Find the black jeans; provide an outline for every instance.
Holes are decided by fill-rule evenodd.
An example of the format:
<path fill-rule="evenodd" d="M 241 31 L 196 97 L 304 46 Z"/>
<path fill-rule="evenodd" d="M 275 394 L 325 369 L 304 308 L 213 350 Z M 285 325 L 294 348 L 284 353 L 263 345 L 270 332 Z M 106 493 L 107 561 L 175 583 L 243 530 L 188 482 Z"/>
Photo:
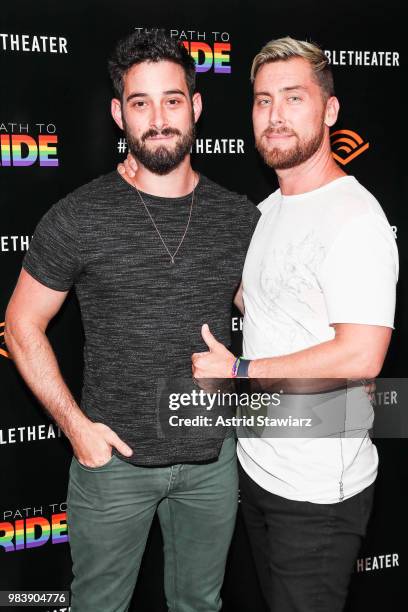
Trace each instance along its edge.
<path fill-rule="evenodd" d="M 268 492 L 255 483 L 240 466 L 241 505 L 263 594 L 270 612 L 341 612 L 345 604 L 350 577 L 365 533 L 372 506 L 374 488 L 373 484 L 358 494 L 342 502 L 331 504 L 320 504 L 289 500 Z"/>

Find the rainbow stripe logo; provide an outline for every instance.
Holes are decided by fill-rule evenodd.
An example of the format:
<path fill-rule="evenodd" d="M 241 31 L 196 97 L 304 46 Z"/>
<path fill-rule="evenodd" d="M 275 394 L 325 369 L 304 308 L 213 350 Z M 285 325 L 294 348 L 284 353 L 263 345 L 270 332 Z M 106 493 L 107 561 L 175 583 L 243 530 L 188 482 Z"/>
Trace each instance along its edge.
<path fill-rule="evenodd" d="M 38 516 L 17 520 L 13 523 L 8 521 L 0 523 L 0 549 L 3 548 L 7 552 L 13 552 L 24 549 L 39 547 L 44 545 L 50 540 L 52 544 L 64 543 L 68 541 L 67 525 L 66 518 L 66 512 L 55 514 L 51 514 L 51 521 L 43 516 Z"/>
<path fill-rule="evenodd" d="M 11 166 L 33 166 L 37 161 L 40 166 L 45 167 L 58 166 L 59 162 L 57 156 L 57 147 L 58 139 L 57 135 L 41 134 L 35 137 L 25 134 L 2 134 L 0 137 L 0 165 L 4 167 Z"/>
<path fill-rule="evenodd" d="M 196 64 L 196 72 L 199 73 L 207 72 L 213 68 L 215 74 L 231 74 L 230 58 L 231 44 L 229 43 L 215 42 L 212 48 L 210 44 L 200 41 L 188 42 L 190 41 L 181 41 L 193 58 Z"/>

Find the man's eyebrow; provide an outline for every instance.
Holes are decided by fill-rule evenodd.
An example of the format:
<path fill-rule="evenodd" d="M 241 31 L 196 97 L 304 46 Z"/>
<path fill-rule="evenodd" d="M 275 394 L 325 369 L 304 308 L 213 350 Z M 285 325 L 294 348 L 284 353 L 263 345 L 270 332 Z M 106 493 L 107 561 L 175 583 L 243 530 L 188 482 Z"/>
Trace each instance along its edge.
<path fill-rule="evenodd" d="M 141 97 L 147 97 L 148 95 L 147 93 L 139 92 L 135 92 L 131 94 L 126 98 L 126 100 L 127 102 L 134 98 Z"/>
<path fill-rule="evenodd" d="M 280 92 L 284 91 L 301 90 L 307 91 L 307 87 L 300 85 L 295 85 L 291 86 L 288 86 L 284 87 L 279 90 Z M 273 95 L 269 92 L 265 91 L 257 91 L 253 93 L 256 96 L 269 96 Z"/>
<path fill-rule="evenodd" d="M 281 91 L 285 91 L 298 90 L 302 90 L 306 91 L 307 89 L 307 87 L 300 85 L 294 85 L 281 88 L 280 92 Z"/>
<path fill-rule="evenodd" d="M 163 94 L 168 95 L 180 94 L 181 95 L 185 97 L 186 97 L 185 93 L 181 90 L 179 89 L 176 89 L 172 90 L 168 90 L 163 92 Z"/>
<path fill-rule="evenodd" d="M 129 95 L 126 99 L 127 102 L 134 98 L 139 98 L 148 97 L 148 94 L 144 92 L 133 92 L 133 93 Z M 178 94 L 183 96 L 186 97 L 185 93 L 180 89 L 175 89 L 171 90 L 168 90 L 161 92 L 165 95 L 173 95 Z"/>

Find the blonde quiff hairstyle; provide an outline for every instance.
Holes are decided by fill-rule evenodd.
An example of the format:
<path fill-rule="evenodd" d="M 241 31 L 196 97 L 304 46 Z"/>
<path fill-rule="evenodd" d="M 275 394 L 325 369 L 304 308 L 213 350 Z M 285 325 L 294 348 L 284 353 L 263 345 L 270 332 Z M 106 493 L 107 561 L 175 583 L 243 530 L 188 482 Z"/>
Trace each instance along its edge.
<path fill-rule="evenodd" d="M 316 81 L 321 88 L 326 101 L 331 96 L 335 95 L 332 72 L 327 58 L 323 50 L 317 45 L 311 42 L 303 41 L 287 36 L 282 38 L 269 41 L 254 58 L 251 69 L 251 82 L 254 82 L 258 70 L 265 64 L 278 61 L 284 61 L 296 57 L 300 57 L 308 61 L 312 68 Z"/>

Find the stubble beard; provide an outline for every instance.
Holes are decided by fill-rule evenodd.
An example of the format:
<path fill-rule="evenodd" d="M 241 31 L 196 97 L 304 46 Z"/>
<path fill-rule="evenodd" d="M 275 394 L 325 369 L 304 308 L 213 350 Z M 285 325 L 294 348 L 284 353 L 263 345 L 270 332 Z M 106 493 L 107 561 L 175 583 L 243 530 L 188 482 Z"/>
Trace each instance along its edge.
<path fill-rule="evenodd" d="M 162 175 L 166 175 L 178 166 L 190 152 L 196 137 L 194 117 L 192 114 L 190 126 L 187 131 L 183 133 L 176 128 L 167 127 L 160 131 L 153 129 L 146 131 L 140 139 L 134 136 L 131 131 L 125 120 L 123 120 L 123 126 L 129 150 L 136 159 L 146 168 L 155 174 Z M 153 149 L 149 148 L 146 144 L 147 139 L 160 134 L 166 136 L 175 135 L 179 137 L 175 146 L 170 149 L 165 145 L 160 145 Z"/>
<path fill-rule="evenodd" d="M 299 138 L 296 133 L 285 128 L 270 128 L 264 131 L 261 136 L 256 142 L 256 147 L 266 164 L 270 167 L 276 170 L 293 168 L 301 164 L 314 155 L 321 145 L 324 137 L 324 123 L 322 123 L 320 130 L 307 140 Z M 286 150 L 278 147 L 268 148 L 264 143 L 263 136 L 269 133 L 274 134 L 286 134 L 296 136 L 296 144 L 292 147 Z"/>

